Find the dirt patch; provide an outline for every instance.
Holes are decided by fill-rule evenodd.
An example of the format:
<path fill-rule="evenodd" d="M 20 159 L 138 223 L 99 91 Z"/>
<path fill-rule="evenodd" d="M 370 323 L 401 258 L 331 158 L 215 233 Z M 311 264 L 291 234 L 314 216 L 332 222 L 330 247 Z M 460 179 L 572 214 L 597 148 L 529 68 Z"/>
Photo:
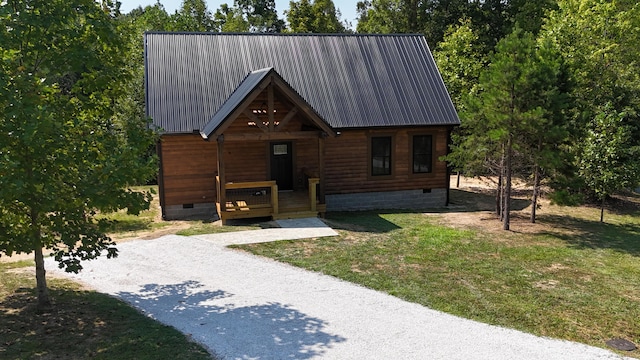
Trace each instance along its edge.
<path fill-rule="evenodd" d="M 435 214 L 439 217 L 442 224 L 456 228 L 473 229 L 480 229 L 486 232 L 501 232 L 503 226 L 495 212 L 496 204 L 495 194 L 497 183 L 495 179 L 486 177 L 480 178 L 474 178 L 460 177 L 460 182 L 454 174 L 451 178 L 451 201 L 450 212 Z M 544 226 L 539 224 L 533 224 L 529 222 L 531 208 L 528 196 L 530 189 L 525 182 L 517 179 L 513 181 L 513 198 L 512 205 L 514 209 L 511 214 L 511 225 L 513 232 L 534 233 L 544 231 Z M 547 200 L 541 198 L 540 202 L 542 206 L 549 205 Z"/>

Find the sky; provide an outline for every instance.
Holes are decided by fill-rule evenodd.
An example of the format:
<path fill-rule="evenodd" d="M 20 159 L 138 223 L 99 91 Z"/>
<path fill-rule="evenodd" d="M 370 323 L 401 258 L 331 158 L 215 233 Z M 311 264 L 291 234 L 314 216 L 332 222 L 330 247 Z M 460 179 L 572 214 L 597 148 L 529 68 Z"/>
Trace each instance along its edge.
<path fill-rule="evenodd" d="M 358 0 L 333 0 L 335 5 L 340 11 L 342 15 L 342 19 L 349 21 L 354 28 L 356 24 L 356 5 Z M 144 7 L 148 5 L 152 5 L 156 3 L 156 0 L 119 0 L 121 3 L 121 12 L 126 13 L 140 6 Z M 168 13 L 173 14 L 180 6 L 183 0 L 160 0 L 160 2 Z M 212 13 L 216 11 L 222 3 L 233 4 L 233 0 L 206 0 L 207 6 Z M 289 0 L 276 0 L 276 8 L 279 17 L 284 19 L 283 11 L 288 9 L 289 5 Z"/>

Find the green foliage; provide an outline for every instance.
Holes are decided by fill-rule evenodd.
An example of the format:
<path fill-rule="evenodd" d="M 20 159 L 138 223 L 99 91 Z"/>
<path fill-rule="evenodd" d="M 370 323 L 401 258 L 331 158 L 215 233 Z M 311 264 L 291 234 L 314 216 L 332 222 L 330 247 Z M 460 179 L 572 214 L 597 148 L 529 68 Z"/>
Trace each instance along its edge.
<path fill-rule="evenodd" d="M 640 108 L 640 64 L 637 60 L 640 46 L 640 5 L 633 1 L 560 0 L 556 11 L 551 12 L 541 35 L 562 50 L 571 75 L 570 79 L 573 85 L 571 95 L 572 103 L 567 122 L 571 135 L 571 140 L 564 152 L 575 158 L 574 175 L 592 174 L 585 181 L 588 191 L 603 196 L 602 185 L 594 181 L 593 173 L 586 164 L 593 163 L 598 156 L 601 162 L 605 154 L 589 145 L 603 140 L 598 137 L 616 137 L 617 130 L 602 128 L 603 118 L 612 124 L 611 116 L 616 117 L 622 113 L 626 115 L 616 123 L 630 135 L 629 141 L 624 144 L 628 151 L 640 145 L 640 129 L 637 125 L 640 120 L 638 116 Z M 635 174 L 640 159 L 625 157 L 624 163 L 600 165 L 604 167 L 617 168 L 621 173 Z M 610 184 L 617 183 L 621 185 L 625 182 L 612 180 Z M 603 191 L 609 193 L 620 188 Z"/>
<path fill-rule="evenodd" d="M 582 145 L 582 156 L 579 167 L 579 174 L 585 181 L 587 186 L 592 189 L 598 199 L 603 200 L 617 190 L 637 185 L 640 178 L 640 164 L 637 159 L 640 155 L 640 147 L 632 138 L 631 128 L 624 121 L 627 115 L 623 112 L 618 112 L 613 109 L 610 103 L 594 117 L 587 130 L 587 134 Z"/>
<path fill-rule="evenodd" d="M 172 17 L 172 22 L 171 26 L 173 31 L 182 31 L 201 32 L 212 31 L 214 28 L 214 24 L 211 13 L 208 9 L 205 0 L 183 0 L 180 8 Z"/>
<path fill-rule="evenodd" d="M 403 2 L 400 0 L 366 0 L 357 2 L 358 21 L 357 28 L 357 32 L 362 33 L 398 33 L 419 32 L 419 29 L 411 29 L 405 21 L 409 18 L 403 15 Z"/>
<path fill-rule="evenodd" d="M 222 4 L 216 12 L 214 16 L 214 21 L 218 30 L 222 32 L 248 32 L 250 29 L 250 25 L 246 19 L 243 16 L 242 10 L 236 7 L 230 7 L 226 4 Z"/>
<path fill-rule="evenodd" d="M 121 34 L 126 30 L 112 17 L 112 9 L 101 7 L 93 0 L 23 2 L 15 0 L 2 2 L 0 6 L 0 40 L 2 44 L 0 90 L 0 220 L 3 228 L 12 228 L 10 233 L 0 233 L 0 252 L 7 254 L 28 252 L 44 248 L 52 249 L 59 264 L 68 271 L 78 272 L 82 267 L 80 262 L 97 256 L 106 249 L 108 256 L 115 256 L 117 252 L 111 239 L 104 234 L 104 223 L 94 218 L 99 211 L 113 211 L 125 208 L 134 215 L 147 208 L 152 194 L 133 191 L 128 188 L 155 176 L 155 159 L 146 155 L 156 138 L 148 129 L 146 119 L 122 117 L 116 110 L 118 100 L 123 94 L 123 82 L 131 76 L 124 57 L 127 47 Z"/>
<path fill-rule="evenodd" d="M 500 196 L 502 207 L 497 211 L 504 216 L 505 228 L 508 230 L 511 177 L 516 171 L 533 168 L 538 182 L 541 168 L 550 172 L 558 166 L 557 157 L 558 148 L 567 136 L 562 120 L 562 115 L 567 99 L 559 85 L 564 75 L 562 59 L 558 51 L 548 42 L 537 43 L 532 34 L 517 28 L 513 33 L 501 40 L 487 70 L 480 75 L 478 94 L 473 94 L 468 88 L 473 82 L 473 78 L 465 82 L 458 80 L 459 88 L 466 88 L 464 107 L 461 130 L 452 137 L 454 144 L 451 154 L 447 158 L 455 167 L 462 170 L 468 175 L 484 175 L 488 170 L 503 179 Z"/>
<path fill-rule="evenodd" d="M 585 199 L 582 193 L 571 192 L 565 189 L 558 190 L 552 191 L 549 195 L 550 200 L 552 204 L 563 206 L 577 206 L 583 204 Z"/>
<path fill-rule="evenodd" d="M 289 26 L 289 31 L 295 33 L 342 33 L 346 32 L 346 27 L 340 20 L 340 12 L 336 9 L 332 0 L 301 0 L 299 1 L 290 1 L 289 6 L 289 10 L 285 12 Z"/>
<path fill-rule="evenodd" d="M 464 19 L 459 25 L 449 27 L 443 41 L 439 43 L 434 53 L 434 57 L 449 93 L 455 105 L 459 112 L 464 112 L 465 108 L 464 99 L 476 92 L 480 74 L 482 70 L 486 65 L 487 61 L 478 45 L 478 37 L 472 28 L 469 19 Z"/>
<path fill-rule="evenodd" d="M 357 31 L 363 33 L 420 33 L 424 34 L 429 44 L 434 47 L 442 41 L 449 27 L 464 18 L 471 19 L 470 25 L 477 35 L 485 56 L 489 54 L 500 40 L 512 31 L 516 24 L 527 32 L 537 33 L 540 29 L 544 16 L 548 10 L 555 8 L 555 0 L 543 0 L 537 1 L 515 0 L 506 1 L 500 0 L 473 1 L 463 0 L 429 0 L 425 1 L 403 0 L 364 0 L 357 3 L 358 20 Z"/>
<path fill-rule="evenodd" d="M 225 32 L 247 32 L 278 33 L 284 31 L 285 27 L 285 23 L 282 19 L 278 18 L 274 0 L 235 0 L 233 7 L 223 3 L 215 13 L 214 18 L 215 30 Z"/>
<path fill-rule="evenodd" d="M 251 32 L 274 33 L 281 33 L 285 28 L 285 22 L 281 19 L 279 19 L 277 14 L 275 0 L 235 0 L 234 5 L 241 10 L 245 19 L 249 25 L 249 29 Z"/>

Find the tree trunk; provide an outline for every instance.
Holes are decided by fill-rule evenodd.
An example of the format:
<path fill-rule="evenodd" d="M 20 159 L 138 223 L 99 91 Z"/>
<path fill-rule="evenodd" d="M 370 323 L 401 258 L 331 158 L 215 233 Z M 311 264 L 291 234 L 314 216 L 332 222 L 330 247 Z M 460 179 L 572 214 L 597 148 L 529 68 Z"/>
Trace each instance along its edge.
<path fill-rule="evenodd" d="M 460 186 L 460 181 L 461 175 L 459 170 L 457 173 L 457 177 L 456 188 L 459 188 Z"/>
<path fill-rule="evenodd" d="M 498 178 L 498 182 L 496 192 L 496 215 L 501 219 L 502 219 L 501 214 L 502 216 L 502 172 L 501 172 Z"/>
<path fill-rule="evenodd" d="M 532 207 L 530 220 L 531 224 L 536 222 L 536 215 L 537 205 L 539 193 L 540 173 L 540 169 L 538 165 L 537 164 L 533 167 L 535 168 L 534 173 L 533 195 L 532 196 Z"/>
<path fill-rule="evenodd" d="M 503 221 L 503 230 L 510 230 L 510 216 L 511 198 L 510 200 L 511 193 L 512 171 L 512 136 L 509 134 L 506 147 L 505 172 L 504 196 Z"/>
<path fill-rule="evenodd" d="M 38 212 L 32 209 L 31 214 L 31 224 L 33 232 L 34 256 L 36 271 L 36 280 L 38 299 L 38 309 L 45 309 L 51 306 L 49 294 L 46 281 L 46 273 L 44 265 L 43 247 L 41 241 L 41 232 L 40 225 L 38 222 Z"/>
<path fill-rule="evenodd" d="M 605 195 L 602 199 L 601 205 L 600 222 L 603 222 L 604 211 L 605 205 L 605 201 L 606 197 Z"/>

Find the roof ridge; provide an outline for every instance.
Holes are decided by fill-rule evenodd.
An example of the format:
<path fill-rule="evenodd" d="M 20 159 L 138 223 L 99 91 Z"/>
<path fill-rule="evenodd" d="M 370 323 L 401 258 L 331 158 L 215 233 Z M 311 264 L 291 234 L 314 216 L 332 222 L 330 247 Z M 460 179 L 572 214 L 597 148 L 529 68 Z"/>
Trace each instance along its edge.
<path fill-rule="evenodd" d="M 145 31 L 144 35 L 151 34 L 176 35 L 189 35 L 218 36 L 230 35 L 239 36 L 269 36 L 280 37 L 278 36 L 287 37 L 306 36 L 313 37 L 417 37 L 415 36 L 424 37 L 424 35 L 419 33 L 388 33 L 384 34 L 376 33 L 262 33 L 240 32 L 200 32 L 178 31 Z"/>

